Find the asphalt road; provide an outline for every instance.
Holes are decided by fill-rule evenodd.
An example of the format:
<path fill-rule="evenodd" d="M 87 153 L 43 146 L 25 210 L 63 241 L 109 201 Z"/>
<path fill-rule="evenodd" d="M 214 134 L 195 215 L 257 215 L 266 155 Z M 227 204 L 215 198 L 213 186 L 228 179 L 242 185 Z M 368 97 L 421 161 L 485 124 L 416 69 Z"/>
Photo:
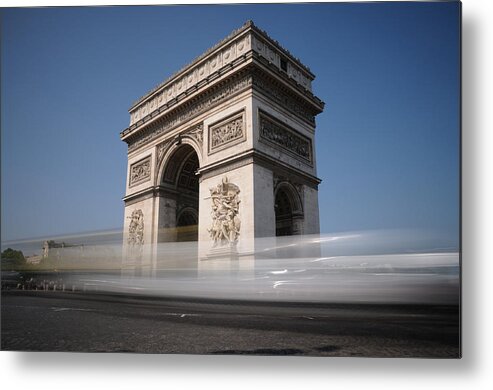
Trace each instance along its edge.
<path fill-rule="evenodd" d="M 401 305 L 360 305 L 247 302 L 175 299 L 80 293 L 14 291 L 2 292 L 1 311 L 1 350 L 40 351 L 118 352 L 153 353 L 280 355 L 396 357 L 432 357 L 455 358 L 460 357 L 459 338 L 459 310 L 457 306 Z"/>

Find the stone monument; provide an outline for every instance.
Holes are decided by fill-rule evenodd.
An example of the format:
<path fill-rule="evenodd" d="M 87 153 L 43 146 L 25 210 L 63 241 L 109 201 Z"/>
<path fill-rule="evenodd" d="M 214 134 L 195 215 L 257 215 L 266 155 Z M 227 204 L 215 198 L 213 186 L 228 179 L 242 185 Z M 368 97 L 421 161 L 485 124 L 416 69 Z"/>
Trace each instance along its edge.
<path fill-rule="evenodd" d="M 224 256 L 240 256 L 255 253 L 255 238 L 319 233 L 318 183 L 315 150 L 315 116 L 323 111 L 324 103 L 312 93 L 312 82 L 315 77 L 310 70 L 278 43 L 249 21 L 240 28 L 136 102 L 130 109 L 130 125 L 119 135 L 128 145 L 128 179 L 126 185 L 124 238 L 128 264 L 151 269 L 156 261 L 155 245 L 161 242 L 196 241 L 199 261 Z"/>

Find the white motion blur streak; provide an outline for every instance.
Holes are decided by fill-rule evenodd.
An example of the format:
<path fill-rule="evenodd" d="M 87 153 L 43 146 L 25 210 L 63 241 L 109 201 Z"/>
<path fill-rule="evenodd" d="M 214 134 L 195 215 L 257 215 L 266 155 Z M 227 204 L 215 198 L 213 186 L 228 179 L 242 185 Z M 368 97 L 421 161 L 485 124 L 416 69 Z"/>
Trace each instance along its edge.
<path fill-rule="evenodd" d="M 457 304 L 459 299 L 459 253 L 424 253 L 422 254 L 397 254 L 365 256 L 345 256 L 315 259 L 263 259 L 255 264 L 255 270 L 240 270 L 234 271 L 225 269 L 191 275 L 186 270 L 175 270 L 174 276 L 147 278 L 142 277 L 122 278 L 116 277 L 97 281 L 88 279 L 84 281 L 100 290 L 125 293 L 175 297 L 222 299 L 341 303 L 409 303 L 432 304 Z M 282 264 L 283 269 L 276 268 Z"/>
<path fill-rule="evenodd" d="M 199 258 L 197 251 L 197 243 L 158 243 L 151 272 L 121 273 L 121 243 L 111 240 L 103 241 L 99 235 L 96 244 L 92 243 L 84 236 L 84 251 L 77 258 L 72 255 L 73 249 L 66 249 L 67 259 L 60 262 L 68 264 L 65 284 L 76 286 L 76 290 L 191 298 L 343 303 L 397 303 L 458 304 L 460 297 L 460 263 L 458 250 L 440 234 L 415 230 L 384 231 L 349 232 L 342 234 L 264 238 L 255 240 L 253 254 L 235 259 L 224 259 L 214 260 Z M 74 242 L 82 242 L 75 237 Z"/>

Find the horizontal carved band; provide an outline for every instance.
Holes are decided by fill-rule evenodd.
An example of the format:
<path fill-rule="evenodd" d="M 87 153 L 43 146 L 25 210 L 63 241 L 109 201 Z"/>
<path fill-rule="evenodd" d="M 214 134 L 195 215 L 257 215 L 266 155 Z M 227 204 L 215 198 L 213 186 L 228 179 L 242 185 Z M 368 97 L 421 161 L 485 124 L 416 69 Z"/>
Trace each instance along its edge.
<path fill-rule="evenodd" d="M 291 80 L 307 91 L 311 91 L 311 81 L 315 78 L 308 68 L 304 65 L 287 50 L 283 48 L 264 31 L 255 26 L 252 22 L 248 23 L 236 30 L 226 38 L 176 73 L 137 101 L 130 110 L 131 118 L 131 125 L 146 117 L 153 111 L 167 104 L 189 88 L 194 88 L 221 68 L 233 65 L 239 58 L 253 54 L 263 58 L 285 74 Z"/>
<path fill-rule="evenodd" d="M 306 162 L 312 164 L 312 147 L 310 139 L 300 134 L 295 130 L 278 121 L 269 115 L 259 110 L 260 130 L 260 138 L 276 145 L 287 151 Z"/>
<path fill-rule="evenodd" d="M 168 80 L 168 82 L 163 83 L 159 90 L 151 97 L 144 98 L 144 100 L 131 109 L 131 124 L 135 123 L 156 109 L 175 99 L 178 95 L 195 86 L 215 72 L 224 67 L 231 64 L 240 57 L 245 55 L 250 49 L 250 40 L 249 36 L 241 36 L 236 39 L 226 46 L 219 52 L 213 55 L 202 63 L 197 64 L 184 74 L 176 78 Z"/>

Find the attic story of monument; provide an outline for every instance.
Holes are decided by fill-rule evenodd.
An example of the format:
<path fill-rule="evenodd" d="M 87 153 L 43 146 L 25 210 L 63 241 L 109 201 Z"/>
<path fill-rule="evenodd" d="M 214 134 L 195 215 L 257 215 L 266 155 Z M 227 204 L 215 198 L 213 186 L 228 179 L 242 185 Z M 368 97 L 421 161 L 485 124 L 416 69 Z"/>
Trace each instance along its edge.
<path fill-rule="evenodd" d="M 128 177 L 126 185 L 124 234 L 127 251 L 140 254 L 140 247 L 174 241 L 198 241 L 199 256 L 207 256 L 223 247 L 236 253 L 251 252 L 254 238 L 319 233 L 318 184 L 315 150 L 315 117 L 323 111 L 324 103 L 312 93 L 312 82 L 315 77 L 307 67 L 263 31 L 249 21 L 132 105 L 130 109 L 130 125 L 119 135 L 128 145 Z"/>

